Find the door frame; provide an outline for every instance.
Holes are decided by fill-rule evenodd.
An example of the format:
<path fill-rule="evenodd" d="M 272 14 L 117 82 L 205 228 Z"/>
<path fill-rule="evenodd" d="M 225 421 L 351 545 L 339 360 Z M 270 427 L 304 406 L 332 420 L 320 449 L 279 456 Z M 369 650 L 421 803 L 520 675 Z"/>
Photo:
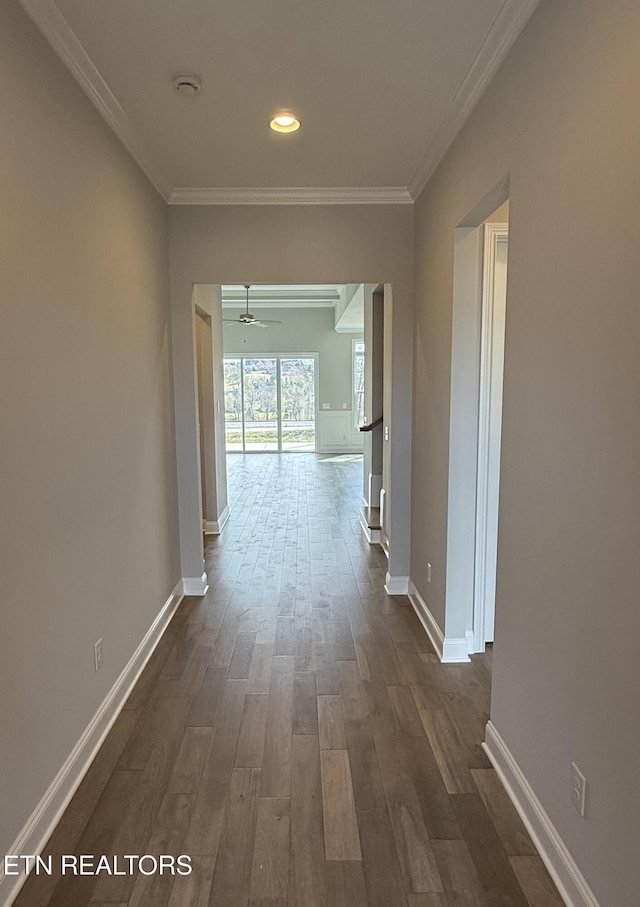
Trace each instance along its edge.
<path fill-rule="evenodd" d="M 467 662 L 476 649 L 474 601 L 474 590 L 476 579 L 476 514 L 477 506 L 481 327 L 484 254 L 484 225 L 509 197 L 508 174 L 474 207 L 454 231 L 453 295 L 447 508 L 445 599 L 444 625 L 436 635 L 438 652 L 443 662 Z"/>
<path fill-rule="evenodd" d="M 493 642 L 493 628 L 495 617 L 495 594 L 501 438 L 506 300 L 506 285 L 503 292 L 497 277 L 497 251 L 500 244 L 508 245 L 509 225 L 504 223 L 486 223 L 483 228 L 484 257 L 483 255 L 478 412 L 478 435 L 474 567 L 473 634 L 473 652 L 484 652 L 486 643 Z"/>

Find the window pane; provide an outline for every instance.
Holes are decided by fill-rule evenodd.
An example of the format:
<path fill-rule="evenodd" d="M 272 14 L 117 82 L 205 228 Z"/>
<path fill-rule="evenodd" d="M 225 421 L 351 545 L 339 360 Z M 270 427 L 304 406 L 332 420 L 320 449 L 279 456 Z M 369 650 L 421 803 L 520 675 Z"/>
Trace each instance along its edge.
<path fill-rule="evenodd" d="M 245 451 L 278 450 L 276 359 L 243 359 L 243 370 L 245 437 Z"/>
<path fill-rule="evenodd" d="M 315 450 L 315 360 L 311 358 L 286 358 L 280 359 L 282 424 L 282 450 L 311 451 Z"/>
<path fill-rule="evenodd" d="M 363 425 L 365 421 L 365 402 L 364 398 L 365 376 L 365 346 L 363 341 L 353 341 L 353 386 L 354 398 L 353 403 L 354 425 L 356 427 Z"/>
<path fill-rule="evenodd" d="M 240 359 L 224 359 L 225 433 L 227 451 L 242 451 L 242 408 L 241 385 L 241 372 Z"/>

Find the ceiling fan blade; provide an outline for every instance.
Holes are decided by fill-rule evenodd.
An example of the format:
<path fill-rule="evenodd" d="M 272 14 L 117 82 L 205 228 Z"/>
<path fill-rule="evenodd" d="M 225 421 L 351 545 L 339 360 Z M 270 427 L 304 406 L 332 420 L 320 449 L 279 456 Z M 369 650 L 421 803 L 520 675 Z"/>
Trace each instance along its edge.
<path fill-rule="evenodd" d="M 260 319 L 261 324 L 282 324 L 282 321 L 278 320 Z"/>

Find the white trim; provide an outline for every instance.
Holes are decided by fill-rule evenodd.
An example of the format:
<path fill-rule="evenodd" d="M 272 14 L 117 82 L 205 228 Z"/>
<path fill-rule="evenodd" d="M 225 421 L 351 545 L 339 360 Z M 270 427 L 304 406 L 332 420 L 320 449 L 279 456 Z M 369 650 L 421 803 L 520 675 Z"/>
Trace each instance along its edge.
<path fill-rule="evenodd" d="M 142 141 L 136 129 L 113 94 L 97 68 L 53 0 L 19 0 L 22 6 L 104 119 L 165 200 L 169 201 L 171 193 L 170 183 L 158 167 Z"/>
<path fill-rule="evenodd" d="M 478 228 L 457 228 L 455 232 L 449 433 L 449 473 L 447 495 L 447 530 L 445 608 L 445 628 L 455 628 L 456 636 L 461 637 L 473 628 L 473 606 L 475 571 L 475 537 L 477 480 L 478 406 L 480 363 L 480 326 L 482 258 L 482 230 Z"/>
<path fill-rule="evenodd" d="M 250 302 L 250 307 L 252 312 L 257 309 L 279 309 L 298 308 L 303 307 L 304 309 L 319 308 L 325 308 L 336 309 L 336 301 L 328 299 L 325 301 L 308 301 L 298 296 L 279 300 L 256 300 L 252 298 Z M 243 311 L 246 305 L 246 301 L 241 302 L 235 299 L 230 301 L 223 301 L 222 306 L 223 311 Z"/>
<path fill-rule="evenodd" d="M 509 231 L 508 224 L 491 223 L 483 225 L 483 256 L 480 337 L 480 361 L 478 395 L 476 495 L 473 603 L 473 652 L 484 652 L 486 640 L 493 641 L 493 634 L 487 636 L 487 622 L 493 627 L 495 611 L 495 589 L 497 536 L 496 532 L 500 474 L 500 454 L 504 345 L 505 297 L 497 291 L 496 258 L 498 243 L 508 240 Z"/>
<path fill-rule="evenodd" d="M 413 204 L 413 199 L 406 187 L 244 187 L 204 188 L 178 187 L 173 189 L 168 200 L 170 205 L 371 205 L 394 204 Z"/>
<path fill-rule="evenodd" d="M 360 517 L 360 524 L 366 539 L 369 544 L 379 544 L 381 536 L 380 529 L 372 529 L 368 524 L 365 514 L 361 512 Z"/>
<path fill-rule="evenodd" d="M 413 607 L 442 663 L 464 663 L 469 662 L 469 647 L 467 638 L 446 638 L 414 583 L 410 578 L 408 596 Z"/>
<path fill-rule="evenodd" d="M 393 596 L 398 595 L 409 595 L 409 576 L 400 576 L 392 577 L 387 571 L 384 588 L 387 595 Z"/>
<path fill-rule="evenodd" d="M 173 590 L 135 651 L 41 799 L 15 841 L 7 853 L 39 855 L 43 849 L 93 761 L 149 659 L 183 598 L 181 580 Z M 0 904 L 11 905 L 26 880 L 24 872 L 17 876 L 6 877 L 0 867 Z"/>
<path fill-rule="evenodd" d="M 569 851 L 506 744 L 490 720 L 486 726 L 486 738 L 483 747 L 530 835 L 557 888 L 567 907 L 599 907 L 599 903 Z"/>
<path fill-rule="evenodd" d="M 435 133 L 408 184 L 410 195 L 416 199 L 424 188 L 481 97 L 493 77 L 538 4 L 539 0 L 505 0 L 484 42 L 452 101 L 443 116 Z"/>
<path fill-rule="evenodd" d="M 431 642 L 437 654 L 442 662 L 442 658 L 444 645 L 444 637 L 442 632 L 426 603 L 418 591 L 413 581 L 410 579 L 409 588 L 409 599 Z"/>
<path fill-rule="evenodd" d="M 322 307 L 335 307 L 341 300 L 346 285 L 333 283 L 334 284 L 264 284 L 252 285 L 250 291 L 250 303 L 251 309 L 264 307 L 271 308 L 281 308 L 291 306 L 297 307 L 303 304 L 305 308 Z M 239 284 L 223 284 L 221 288 L 222 308 L 244 308 L 246 303 L 246 286 Z"/>
<path fill-rule="evenodd" d="M 186 596 L 204 596 L 209 588 L 207 575 L 205 571 L 201 577 L 182 577 L 182 594 Z"/>
<path fill-rule="evenodd" d="M 465 663 L 470 662 L 468 643 L 466 635 L 463 637 L 445 637 L 441 662 L 445 663 Z"/>
<path fill-rule="evenodd" d="M 380 521 L 381 531 L 381 544 L 386 554 L 387 558 L 389 558 L 389 540 L 385 532 L 386 500 L 386 489 L 382 486 L 379 496 Z"/>
<path fill-rule="evenodd" d="M 228 505 L 227 505 L 217 521 L 213 521 L 203 520 L 203 530 L 206 535 L 218 535 L 221 533 L 230 517 L 230 513 Z"/>

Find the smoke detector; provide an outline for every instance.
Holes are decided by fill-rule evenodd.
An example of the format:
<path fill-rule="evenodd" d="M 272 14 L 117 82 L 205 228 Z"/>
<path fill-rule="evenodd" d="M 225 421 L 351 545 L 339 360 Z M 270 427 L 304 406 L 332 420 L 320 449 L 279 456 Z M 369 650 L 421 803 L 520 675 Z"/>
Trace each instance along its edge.
<path fill-rule="evenodd" d="M 195 95 L 201 90 L 201 80 L 197 75 L 189 73 L 180 73 L 173 77 L 174 88 L 181 94 L 188 95 Z"/>

